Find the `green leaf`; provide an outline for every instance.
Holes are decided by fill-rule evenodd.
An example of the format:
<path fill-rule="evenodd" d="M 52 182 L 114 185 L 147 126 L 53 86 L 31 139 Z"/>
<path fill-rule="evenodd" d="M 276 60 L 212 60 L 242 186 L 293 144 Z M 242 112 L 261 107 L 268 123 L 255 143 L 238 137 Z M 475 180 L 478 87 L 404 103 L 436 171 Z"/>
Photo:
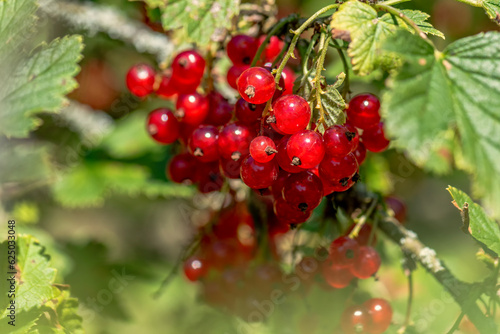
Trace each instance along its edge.
<path fill-rule="evenodd" d="M 479 4 L 483 7 L 490 19 L 491 19 L 499 25 L 500 25 L 500 0 L 482 0 L 484 1 L 479 1 Z"/>
<path fill-rule="evenodd" d="M 416 10 L 404 9 L 406 10 L 401 10 L 404 14 L 406 16 L 416 24 L 423 32 L 427 34 L 431 34 L 439 37 L 445 39 L 444 34 L 440 31 L 434 28 L 431 23 L 427 22 L 427 19 L 431 16 L 426 13 Z M 398 18 L 398 25 L 405 27 L 409 31 L 413 33 L 415 31 L 411 27 L 407 25 L 404 21 Z M 389 15 L 388 13 L 384 15 Z"/>
<path fill-rule="evenodd" d="M 469 203 L 469 229 L 471 236 L 486 246 L 500 256 L 500 227 L 495 221 L 487 216 L 483 208 L 472 200 L 466 193 L 456 188 L 449 186 L 447 189 L 459 208 L 463 208 L 465 203 Z"/>
<path fill-rule="evenodd" d="M 356 1 L 349 1 L 340 6 L 338 11 L 334 13 L 330 25 L 337 33 L 348 32 L 350 36 L 351 42 L 348 49 L 348 53 L 352 60 L 353 70 L 360 75 L 366 75 L 373 71 L 374 68 L 380 65 L 384 62 L 381 52 L 381 46 L 386 37 L 392 33 L 397 28 L 394 24 L 394 21 L 390 15 L 385 15 L 378 18 L 377 11 L 370 6 L 355 0 Z"/>
<path fill-rule="evenodd" d="M 385 94 L 383 106 L 388 134 L 395 138 L 394 145 L 406 149 L 413 160 L 420 165 L 426 165 L 426 161 L 442 147 L 440 141 L 449 128 L 456 129 L 459 138 L 454 145 L 450 145 L 450 140 L 446 141 L 448 148 L 454 146 L 455 161 L 459 167 L 475 174 L 475 192 L 486 196 L 486 203 L 494 210 L 496 215 L 500 214 L 498 203 L 500 203 L 500 179 L 495 176 L 500 174 L 500 108 L 500 33 L 494 32 L 472 36 L 454 42 L 442 53 L 435 51 L 433 47 L 418 37 L 406 32 L 402 31 L 385 43 L 387 50 L 398 54 L 406 61 L 397 75 L 393 76 L 388 90 Z"/>
<path fill-rule="evenodd" d="M 28 311 L 16 312 L 15 326 L 11 326 L 8 322 L 12 320 L 4 315 L 0 318 L 0 333 L 5 334 L 25 334 L 29 332 L 35 325 L 38 320 L 41 316 L 40 308 L 33 308 Z"/>
<path fill-rule="evenodd" d="M 150 7 L 159 7 L 162 13 L 162 24 L 164 29 L 167 30 L 182 28 L 182 36 L 201 45 L 205 45 L 212 41 L 218 41 L 223 34 L 224 36 L 224 30 L 230 28 L 232 23 L 232 18 L 239 14 L 239 0 L 200 0 L 196 1 L 188 0 L 145 0 Z"/>
<path fill-rule="evenodd" d="M 321 102 L 325 111 L 325 121 L 327 126 L 331 126 L 337 124 L 341 124 L 345 123 L 346 117 L 344 110 L 346 107 L 346 103 L 337 89 L 341 86 L 345 78 L 345 74 L 341 73 L 337 78 L 336 84 L 332 85 L 328 85 L 325 90 L 321 97 Z"/>
<path fill-rule="evenodd" d="M 81 53 L 83 46 L 81 36 L 76 35 L 54 40 L 50 45 L 42 45 L 41 49 L 33 53 L 28 60 L 22 61 L 13 73 L 13 77 L 9 78 L 9 85 L 4 86 L 0 93 L 0 131 L 8 137 L 26 137 L 30 131 L 40 125 L 40 121 L 32 116 L 39 112 L 56 112 L 60 110 L 66 101 L 64 96 L 78 86 L 73 77 L 79 70 L 78 63 L 81 58 Z"/>

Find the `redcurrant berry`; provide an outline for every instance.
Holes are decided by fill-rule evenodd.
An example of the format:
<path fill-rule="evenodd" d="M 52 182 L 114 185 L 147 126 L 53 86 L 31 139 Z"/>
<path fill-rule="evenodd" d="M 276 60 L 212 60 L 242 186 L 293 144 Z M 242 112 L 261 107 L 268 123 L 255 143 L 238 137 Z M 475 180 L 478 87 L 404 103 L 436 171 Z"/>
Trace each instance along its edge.
<path fill-rule="evenodd" d="M 258 105 L 250 103 L 246 101 L 241 97 L 236 103 L 235 108 L 235 114 L 238 119 L 242 122 L 248 124 L 252 124 L 259 120 L 265 107 L 265 104 Z"/>
<path fill-rule="evenodd" d="M 369 320 L 368 316 L 367 311 L 363 306 L 358 305 L 354 305 L 345 309 L 341 317 L 341 327 L 344 334 L 359 334 L 364 333 L 364 329 L 365 329 Z"/>
<path fill-rule="evenodd" d="M 271 138 L 263 136 L 258 136 L 251 141 L 249 150 L 251 155 L 256 161 L 261 163 L 265 163 L 272 160 L 278 151 L 276 150 L 276 146 L 274 142 Z"/>
<path fill-rule="evenodd" d="M 176 107 L 176 116 L 181 119 L 182 122 L 193 125 L 199 125 L 204 121 L 208 114 L 208 108 L 209 106 L 207 98 L 197 93 L 190 94 L 183 94 L 179 95 L 177 100 Z"/>
<path fill-rule="evenodd" d="M 345 184 L 353 177 L 358 170 L 359 167 L 355 156 L 351 153 L 346 156 L 340 159 L 332 158 L 334 157 L 327 156 L 323 159 L 319 165 L 319 172 L 320 176 L 331 183 L 337 183 L 337 181 L 343 180 Z"/>
<path fill-rule="evenodd" d="M 343 267 L 339 265 L 333 261 L 327 261 L 322 265 L 322 271 L 323 277 L 328 284 L 332 287 L 339 289 L 347 287 L 350 283 L 354 277 L 350 272 L 349 268 Z"/>
<path fill-rule="evenodd" d="M 283 197 L 282 192 L 286 179 L 289 177 L 290 173 L 284 170 L 280 170 L 277 180 L 275 181 L 271 187 L 271 192 L 275 200 L 282 199 Z"/>
<path fill-rule="evenodd" d="M 308 210 L 302 211 L 291 205 L 281 198 L 274 201 L 274 212 L 279 221 L 290 225 L 293 224 L 299 224 L 303 223 L 310 218 L 312 211 Z"/>
<path fill-rule="evenodd" d="M 358 251 L 358 255 L 354 263 L 351 267 L 351 273 L 358 278 L 362 279 L 366 279 L 374 275 L 379 269 L 381 264 L 381 260 L 379 255 L 377 251 L 373 248 L 369 246 L 360 246 Z"/>
<path fill-rule="evenodd" d="M 353 153 L 356 158 L 357 161 L 359 166 L 363 163 L 366 157 L 366 149 L 365 145 L 361 142 L 359 142 L 358 146 L 354 151 Z"/>
<path fill-rule="evenodd" d="M 250 143 L 255 134 L 253 130 L 248 126 L 242 123 L 238 122 L 234 122 L 228 124 L 224 126 L 219 135 L 218 141 L 218 145 L 219 151 L 222 157 L 229 159 L 237 160 L 249 154 L 249 149 Z"/>
<path fill-rule="evenodd" d="M 282 132 L 288 134 L 293 134 L 306 128 L 309 123 L 311 116 L 311 111 L 309 105 L 305 99 L 297 95 L 284 95 L 273 103 L 273 114 L 276 127 Z"/>
<path fill-rule="evenodd" d="M 311 210 L 319 205 L 323 196 L 323 186 L 321 180 L 311 172 L 306 171 L 304 172 L 291 175 L 285 181 L 283 191 L 283 198 L 293 207 L 302 211 Z"/>
<path fill-rule="evenodd" d="M 193 50 L 188 50 L 180 53 L 175 57 L 172 63 L 172 76 L 176 82 L 186 84 L 190 84 L 199 83 L 203 76 L 204 71 L 205 67 L 205 61 L 200 54 Z"/>
<path fill-rule="evenodd" d="M 392 196 L 389 196 L 384 199 L 388 208 L 392 210 L 394 216 L 400 223 L 404 223 L 406 221 L 407 211 L 406 206 L 402 200 L 396 197 Z"/>
<path fill-rule="evenodd" d="M 168 176 L 170 180 L 177 183 L 181 183 L 187 180 L 193 181 L 192 177 L 195 173 L 196 167 L 196 161 L 193 156 L 187 153 L 182 153 L 184 154 L 179 154 L 173 157 L 169 163 L 167 173 L 168 171 Z"/>
<path fill-rule="evenodd" d="M 279 54 L 284 46 L 284 42 L 280 40 L 277 36 L 271 36 L 271 37 L 268 43 L 263 52 L 265 61 L 273 61 Z M 259 47 L 266 38 L 265 34 L 259 38 Z"/>
<path fill-rule="evenodd" d="M 149 114 L 147 122 L 147 130 L 151 137 L 158 142 L 162 144 L 169 144 L 174 142 L 179 136 L 179 123 L 170 109 L 160 108 L 154 110 Z"/>
<path fill-rule="evenodd" d="M 237 82 L 238 79 L 243 72 L 249 68 L 249 66 L 240 66 L 232 65 L 228 70 L 226 79 L 229 86 L 236 90 L 238 89 Z"/>
<path fill-rule="evenodd" d="M 390 142 L 385 136 L 384 130 L 382 121 L 377 124 L 364 130 L 362 137 L 363 142 L 367 150 L 374 152 L 381 152 L 385 150 L 389 146 Z"/>
<path fill-rule="evenodd" d="M 302 130 L 292 135 L 289 139 L 287 145 L 287 153 L 292 162 L 293 165 L 306 169 L 312 168 L 318 165 L 323 159 L 325 152 L 325 148 L 321 134 L 318 133 L 312 130 Z"/>
<path fill-rule="evenodd" d="M 357 258 L 359 251 L 359 245 L 356 241 L 345 236 L 340 236 L 331 243 L 329 251 L 330 253 L 330 259 L 337 265 L 341 267 L 348 267 L 352 266 L 355 262 Z"/>
<path fill-rule="evenodd" d="M 167 75 L 163 75 L 161 79 L 160 85 L 156 91 L 156 95 L 162 98 L 168 98 L 178 93 L 177 87 L 178 89 L 178 87 L 171 78 L 171 76 Z"/>
<path fill-rule="evenodd" d="M 209 107 L 208 115 L 205 120 L 205 123 L 212 125 L 218 126 L 223 125 L 227 123 L 231 120 L 233 112 L 233 107 L 220 93 L 216 92 L 212 92 L 207 95 Z"/>
<path fill-rule="evenodd" d="M 359 136 L 356 129 L 353 126 L 335 125 L 326 130 L 323 135 L 325 146 L 326 155 L 331 156 L 335 158 L 342 158 L 353 151 L 358 146 L 359 140 Z"/>
<path fill-rule="evenodd" d="M 189 280 L 193 282 L 197 281 L 205 276 L 208 272 L 208 262 L 204 259 L 198 256 L 194 255 L 187 259 L 184 263 L 184 274 Z"/>
<path fill-rule="evenodd" d="M 200 164 L 197 166 L 196 175 L 198 183 L 198 190 L 202 193 L 209 193 L 214 191 L 218 191 L 223 187 L 224 179 L 219 170 L 219 165 L 217 161 L 213 162 Z"/>
<path fill-rule="evenodd" d="M 188 146 L 189 152 L 193 155 L 199 160 L 203 162 L 209 162 L 217 160 L 219 158 L 219 154 L 217 142 L 219 133 L 216 127 L 209 125 L 202 125 L 193 131 L 188 142 Z"/>
<path fill-rule="evenodd" d="M 372 226 L 369 224 L 364 224 L 359 231 L 357 236 L 354 238 L 358 243 L 361 246 L 367 246 L 369 242 L 370 237 L 372 233 Z M 345 234 L 347 236 L 354 229 L 356 225 L 352 224 Z M 371 241 L 371 246 L 375 245 L 376 243 L 377 237 L 376 239 L 376 235 L 374 232 L 372 243 Z"/>
<path fill-rule="evenodd" d="M 276 180 L 278 176 L 278 168 L 276 163 L 272 161 L 265 163 L 259 163 L 254 160 L 249 154 L 242 162 L 240 171 L 242 180 L 245 184 L 251 188 L 256 189 L 263 189 L 268 187 L 272 185 Z"/>
<path fill-rule="evenodd" d="M 126 84 L 130 92 L 136 96 L 140 97 L 144 97 L 150 94 L 154 91 L 155 75 L 155 71 L 151 66 L 144 64 L 139 64 L 130 68 L 126 76 Z"/>
<path fill-rule="evenodd" d="M 275 81 L 273 76 L 267 69 L 260 67 L 252 67 L 244 71 L 240 76 L 237 81 L 238 90 L 240 94 L 247 102 L 255 104 L 261 104 L 266 102 L 273 97 L 276 89 Z"/>
<path fill-rule="evenodd" d="M 379 112 L 380 106 L 380 102 L 376 96 L 368 93 L 366 94 L 361 94 L 357 95 L 351 99 L 346 110 L 347 116 L 350 123 L 355 126 L 362 129 L 367 129 L 367 128 L 377 124 L 380 120 L 380 116 Z"/>
<path fill-rule="evenodd" d="M 236 35 L 229 41 L 226 47 L 227 53 L 229 58 L 233 63 L 235 65 L 249 65 L 252 61 L 256 53 L 258 46 L 257 40 L 253 37 L 246 35 Z"/>
<path fill-rule="evenodd" d="M 237 160 L 230 159 L 226 159 L 222 157 L 219 159 L 220 169 L 224 175 L 228 178 L 233 179 L 239 179 L 240 177 L 240 171 L 241 163 L 243 159 L 241 158 Z"/>
<path fill-rule="evenodd" d="M 297 173 L 302 172 L 305 170 L 299 166 L 296 166 L 292 164 L 292 159 L 290 159 L 287 150 L 287 144 L 290 137 L 288 136 L 283 138 L 282 138 L 278 144 L 277 149 L 278 153 L 276 155 L 276 161 L 282 169 L 290 173 Z"/>
<path fill-rule="evenodd" d="M 363 305 L 367 311 L 368 315 L 368 322 L 366 327 L 365 332 L 369 334 L 380 334 L 386 331 L 390 325 L 392 318 L 393 313 L 391 305 L 387 301 L 383 299 L 377 298 L 373 298 L 363 303 Z"/>
<path fill-rule="evenodd" d="M 283 96 L 286 95 L 293 94 L 294 83 L 296 78 L 294 71 L 287 67 L 285 67 L 281 75 L 284 80 L 285 86 L 284 84 Z"/>

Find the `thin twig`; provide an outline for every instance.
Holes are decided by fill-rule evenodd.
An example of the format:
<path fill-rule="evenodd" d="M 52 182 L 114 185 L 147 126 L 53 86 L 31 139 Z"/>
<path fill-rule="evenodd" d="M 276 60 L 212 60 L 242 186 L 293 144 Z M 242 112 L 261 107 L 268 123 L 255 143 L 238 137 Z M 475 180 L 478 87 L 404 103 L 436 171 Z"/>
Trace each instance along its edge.
<path fill-rule="evenodd" d="M 463 311 L 462 311 L 452 327 L 447 333 L 447 334 L 451 334 L 455 332 L 458 328 L 464 316 L 465 315 Z"/>

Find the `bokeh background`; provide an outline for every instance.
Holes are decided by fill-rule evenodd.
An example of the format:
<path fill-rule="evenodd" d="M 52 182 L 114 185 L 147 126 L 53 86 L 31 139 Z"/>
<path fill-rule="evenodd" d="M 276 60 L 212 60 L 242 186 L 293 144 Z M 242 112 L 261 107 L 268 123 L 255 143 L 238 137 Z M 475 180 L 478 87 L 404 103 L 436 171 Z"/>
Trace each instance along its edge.
<path fill-rule="evenodd" d="M 95 334 L 136 333 L 222 334 L 238 332 L 239 327 L 250 333 L 331 333 L 331 322 L 337 321 L 342 308 L 342 299 L 335 293 L 316 288 L 306 297 L 288 295 L 286 302 L 275 309 L 269 320 L 263 323 L 244 325 L 241 320 L 209 307 L 199 296 L 199 285 L 187 281 L 181 273 L 175 276 L 158 299 L 152 297 L 195 231 L 194 225 L 206 219 L 206 207 L 210 205 L 210 198 L 197 199 L 193 204 L 194 187 L 172 185 L 165 176 L 165 166 L 172 154 L 172 148 L 155 145 L 144 132 L 145 117 L 150 110 L 160 106 L 172 106 L 171 102 L 155 99 L 139 102 L 127 93 L 124 80 L 128 67 L 139 62 L 155 63 L 154 58 L 137 52 L 125 44 L 99 33 L 92 36 L 84 35 L 85 50 L 78 79 L 80 87 L 69 96 L 79 107 L 59 115 L 42 115 L 43 125 L 26 140 L 3 141 L 0 153 L 2 182 L 0 216 L 16 218 L 19 233 L 30 233 L 37 237 L 51 255 L 52 266 L 58 269 L 58 280 L 70 285 L 72 294 L 79 299 L 85 330 Z M 429 175 L 408 161 L 403 152 L 389 150 L 382 154 L 369 156 L 362 175 L 370 189 L 402 198 L 408 206 L 407 227 L 417 233 L 422 241 L 437 252 L 458 278 L 468 282 L 481 280 L 489 271 L 476 259 L 477 245 L 460 231 L 461 219 L 446 189 L 449 184 L 470 193 L 469 176 L 457 170 L 447 175 Z M 414 273 L 413 319 L 418 333 L 446 333 L 461 311 L 436 281 L 421 268 Z M 483 31 L 499 29 L 485 16 L 483 11 L 452 0 L 421 1 L 402 4 L 404 8 L 418 9 L 431 13 L 431 23 L 447 36 L 447 40 L 434 39 L 441 48 L 456 39 Z M 407 282 L 401 267 L 401 252 L 380 234 L 379 246 L 384 256 L 379 281 L 369 280 L 362 282 L 360 288 L 375 296 L 390 300 L 395 311 L 394 321 L 401 324 L 406 310 Z M 114 7 L 131 18 L 145 22 L 158 29 L 152 12 L 148 20 L 142 3 L 119 0 L 102 0 L 96 2 Z M 280 18 L 296 11 L 306 17 L 330 2 L 324 0 L 288 1 L 278 1 Z M 354 77 L 352 87 L 354 93 L 369 91 L 380 95 L 385 77 L 376 72 L 370 79 Z M 125 285 L 104 303 L 95 300 L 117 272 L 129 275 Z M 75 31 L 63 24 L 52 23 L 44 26 L 38 34 L 52 38 Z M 327 57 L 327 74 L 333 78 L 343 70 L 338 56 L 332 51 Z M 476 333 L 465 319 L 460 328 L 460 333 Z M 221 72 L 227 67 L 222 59 Z"/>

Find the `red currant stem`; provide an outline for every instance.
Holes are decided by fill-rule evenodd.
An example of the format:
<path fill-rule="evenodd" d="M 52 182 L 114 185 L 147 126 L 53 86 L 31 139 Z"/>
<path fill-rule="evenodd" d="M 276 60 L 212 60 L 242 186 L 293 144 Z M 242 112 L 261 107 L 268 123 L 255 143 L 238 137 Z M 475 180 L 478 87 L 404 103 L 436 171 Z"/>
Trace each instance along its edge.
<path fill-rule="evenodd" d="M 496 333 L 496 326 L 494 320 L 483 313 L 477 304 L 476 301 L 482 293 L 482 289 L 481 285 L 467 283 L 457 279 L 436 255 L 435 251 L 426 246 L 420 241 L 415 233 L 405 228 L 394 218 L 381 211 L 382 218 L 379 225 L 379 229 L 385 233 L 389 238 L 400 246 L 403 251 L 417 261 L 450 293 L 467 317 L 476 327 L 480 333 Z"/>
<path fill-rule="evenodd" d="M 250 65 L 250 67 L 254 67 L 258 61 L 261 57 L 262 53 L 265 49 L 265 48 L 268 44 L 272 36 L 276 35 L 276 34 L 282 30 L 284 26 L 292 22 L 297 21 L 299 17 L 298 16 L 297 14 L 292 14 L 278 21 L 269 32 L 266 37 L 257 50 L 257 51 Z"/>
<path fill-rule="evenodd" d="M 396 4 L 407 2 L 411 1 L 412 0 L 387 0 L 389 1 L 384 1 L 384 5 L 392 6 Z"/>
<path fill-rule="evenodd" d="M 266 120 L 266 119 L 269 114 L 269 110 L 270 112 L 271 108 L 272 99 L 271 99 L 269 100 L 268 100 L 264 109 L 262 113 L 261 119 L 261 123 L 260 128 L 259 135 L 263 135 L 264 127 Z"/>
<path fill-rule="evenodd" d="M 405 273 L 407 277 L 408 283 L 408 294 L 407 307 L 406 311 L 404 324 L 402 330 L 408 328 L 410 324 L 411 319 L 411 315 L 413 296 L 413 281 L 412 270 L 408 269 L 407 268 Z M 404 333 L 404 331 L 401 332 Z"/>
<path fill-rule="evenodd" d="M 324 69 L 324 63 L 328 49 L 328 45 L 331 38 L 331 35 L 326 36 L 326 32 L 322 32 L 321 35 L 319 45 L 319 50 L 321 50 L 321 53 L 317 63 L 316 72 L 314 81 L 316 88 L 316 108 L 318 108 L 320 112 L 320 116 L 318 120 L 318 124 L 322 124 L 326 130 L 325 117 L 325 111 L 321 102 L 321 96 L 323 92 L 321 88 L 321 78 L 322 78 L 321 74 Z"/>
<path fill-rule="evenodd" d="M 207 53 L 206 58 L 206 73 L 209 73 L 206 77 L 206 86 L 207 88 L 205 93 L 207 94 L 213 91 L 214 89 L 214 77 L 212 74 L 213 67 L 215 58 L 215 54 L 216 50 L 214 50 L 210 49 Z"/>
<path fill-rule="evenodd" d="M 370 217 L 378 203 L 378 201 L 375 197 L 366 211 L 364 215 L 361 216 L 353 229 L 350 233 L 348 237 L 352 239 L 356 238 L 358 236 L 359 232 L 363 226 L 366 222 L 366 220 Z"/>
<path fill-rule="evenodd" d="M 375 216 L 374 221 L 372 225 L 372 229 L 371 229 L 368 241 L 368 245 L 370 245 L 371 246 L 374 240 L 375 236 L 375 232 L 378 226 L 379 221 L 379 217 L 377 216 Z"/>
<path fill-rule="evenodd" d="M 447 334 L 451 334 L 458 330 L 459 328 L 460 323 L 461 323 L 463 318 L 465 315 L 466 314 L 462 311 L 459 315 L 457 319 L 453 325 L 447 333 Z"/>
<path fill-rule="evenodd" d="M 294 35 L 289 47 L 279 67 L 276 72 L 275 77 L 275 81 L 278 86 L 281 74 L 285 67 L 289 59 L 294 55 L 295 47 L 299 39 L 301 34 L 321 15 L 330 10 L 338 8 L 341 4 L 332 4 L 321 9 L 314 14 L 308 19 L 297 29 L 291 31 Z"/>
<path fill-rule="evenodd" d="M 401 11 L 400 10 L 385 4 L 376 4 L 375 7 L 378 10 L 385 11 L 389 13 L 398 17 L 410 26 L 412 27 L 412 28 L 419 36 L 420 37 L 426 41 L 434 47 L 434 44 L 429 40 L 427 36 L 413 20 L 412 20 Z"/>
<path fill-rule="evenodd" d="M 332 39 L 333 44 L 335 45 L 343 65 L 346 76 L 344 82 L 344 86 L 342 90 L 342 96 L 345 100 L 346 96 L 350 93 L 350 70 L 349 63 L 345 54 L 343 50 L 335 39 Z"/>

